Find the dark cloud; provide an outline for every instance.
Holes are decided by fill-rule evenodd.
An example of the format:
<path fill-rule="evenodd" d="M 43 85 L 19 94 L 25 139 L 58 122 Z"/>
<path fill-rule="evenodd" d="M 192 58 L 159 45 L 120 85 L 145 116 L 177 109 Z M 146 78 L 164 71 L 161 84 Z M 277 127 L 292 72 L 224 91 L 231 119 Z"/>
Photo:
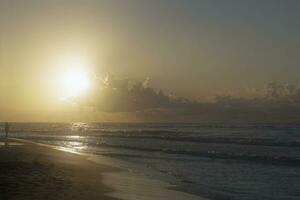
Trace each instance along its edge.
<path fill-rule="evenodd" d="M 230 96 L 217 96 L 214 102 L 209 102 L 205 103 L 191 100 L 184 98 L 172 97 L 161 91 L 157 91 L 147 85 L 148 81 L 140 82 L 132 82 L 126 79 L 116 79 L 108 77 L 85 99 L 76 100 L 82 105 L 89 106 L 94 108 L 99 111 L 113 113 L 128 112 L 133 114 L 142 120 L 149 121 L 176 121 L 189 122 L 210 121 L 255 122 L 259 121 L 264 122 L 298 122 L 300 118 L 300 88 L 294 85 L 286 84 L 286 85 L 273 82 L 266 84 L 263 97 L 241 98 Z"/>

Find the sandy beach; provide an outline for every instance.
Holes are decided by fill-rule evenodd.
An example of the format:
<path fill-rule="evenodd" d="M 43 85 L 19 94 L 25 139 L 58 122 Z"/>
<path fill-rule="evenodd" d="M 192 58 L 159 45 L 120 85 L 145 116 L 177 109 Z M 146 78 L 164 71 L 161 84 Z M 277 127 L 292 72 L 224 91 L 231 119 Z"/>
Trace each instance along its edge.
<path fill-rule="evenodd" d="M 117 170 L 112 167 L 100 164 L 96 164 L 86 159 L 82 156 L 45 147 L 26 142 L 22 142 L 11 140 L 1 140 L 0 155 L 0 199 L 6 200 L 7 199 L 14 200 L 23 199 L 66 199 L 113 200 L 117 198 L 107 197 L 106 193 L 113 191 L 108 187 L 102 183 L 102 178 L 101 174 L 105 172 L 112 172 Z"/>
<path fill-rule="evenodd" d="M 182 192 L 168 189 L 173 186 L 165 183 L 127 172 L 123 169 L 113 164 L 113 162 L 106 158 L 100 158 L 85 154 L 72 153 L 67 149 L 32 142 L 27 140 L 13 139 L 6 140 L 2 139 L 0 142 L 0 200 L 24 200 L 31 199 L 57 200 L 62 199 L 66 200 L 70 199 L 91 200 L 115 200 L 119 199 L 128 200 L 163 200 L 167 199 L 182 200 L 205 200 L 203 198 Z"/>

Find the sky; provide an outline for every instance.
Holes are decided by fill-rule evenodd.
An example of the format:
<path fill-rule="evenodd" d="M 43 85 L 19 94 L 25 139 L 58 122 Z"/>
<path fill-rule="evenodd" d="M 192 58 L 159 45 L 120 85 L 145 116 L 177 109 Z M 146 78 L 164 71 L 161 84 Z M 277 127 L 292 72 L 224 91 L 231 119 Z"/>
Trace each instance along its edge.
<path fill-rule="evenodd" d="M 0 87 L 1 91 L 0 108 L 2 120 L 39 120 L 42 115 L 44 120 L 74 120 L 62 113 L 67 113 L 67 109 L 80 110 L 77 106 L 61 101 L 62 86 L 59 80 L 67 69 L 67 63 L 83 63 L 86 72 L 98 80 L 104 80 L 107 76 L 135 81 L 149 80 L 147 86 L 157 91 L 162 90 L 165 94 L 200 101 L 210 100 L 214 95 L 231 94 L 248 98 L 253 97 L 256 90 L 265 84 L 273 81 L 298 85 L 300 73 L 299 60 L 300 36 L 300 4 L 298 0 L 246 0 L 242 1 L 238 0 L 166 0 L 160 1 L 140 0 L 0 0 Z M 97 117 L 87 117 L 97 121 Z"/>

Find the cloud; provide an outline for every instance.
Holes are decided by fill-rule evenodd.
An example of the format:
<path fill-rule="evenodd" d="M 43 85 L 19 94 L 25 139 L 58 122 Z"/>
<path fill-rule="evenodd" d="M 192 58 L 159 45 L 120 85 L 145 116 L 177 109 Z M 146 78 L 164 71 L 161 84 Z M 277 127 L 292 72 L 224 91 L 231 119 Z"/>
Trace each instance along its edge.
<path fill-rule="evenodd" d="M 143 121 L 167 121 L 190 122 L 215 121 L 234 122 L 240 121 L 245 122 L 298 122 L 300 118 L 300 88 L 294 85 L 286 84 L 280 84 L 276 82 L 272 82 L 265 85 L 264 89 L 265 93 L 262 97 L 242 98 L 231 96 L 217 96 L 214 102 L 203 102 L 193 101 L 186 98 L 172 97 L 166 94 L 162 90 L 157 91 L 148 86 L 149 78 L 145 81 L 133 82 L 127 79 L 116 79 L 112 77 L 107 77 L 101 83 L 89 96 L 84 99 L 77 99 L 78 103 L 83 106 L 89 106 L 101 112 L 116 113 L 129 113 Z"/>

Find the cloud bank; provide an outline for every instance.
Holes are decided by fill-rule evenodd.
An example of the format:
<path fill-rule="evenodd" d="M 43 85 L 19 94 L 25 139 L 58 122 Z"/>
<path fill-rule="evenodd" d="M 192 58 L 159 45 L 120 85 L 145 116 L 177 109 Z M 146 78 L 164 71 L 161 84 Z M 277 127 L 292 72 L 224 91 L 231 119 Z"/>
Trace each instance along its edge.
<path fill-rule="evenodd" d="M 208 122 L 212 121 L 225 122 L 300 122 L 300 88 L 295 85 L 287 84 L 281 84 L 274 82 L 269 83 L 264 86 L 264 95 L 259 97 L 245 98 L 230 96 L 217 96 L 213 102 L 202 102 L 190 100 L 186 98 L 175 97 L 165 94 L 162 90 L 158 91 L 148 86 L 148 80 L 133 83 L 127 79 L 115 79 L 111 77 L 107 77 L 84 99 L 76 99 L 77 103 L 82 106 L 87 106 L 101 112 L 112 113 L 126 113 L 134 116 L 142 121 L 155 121 L 186 122 Z"/>

